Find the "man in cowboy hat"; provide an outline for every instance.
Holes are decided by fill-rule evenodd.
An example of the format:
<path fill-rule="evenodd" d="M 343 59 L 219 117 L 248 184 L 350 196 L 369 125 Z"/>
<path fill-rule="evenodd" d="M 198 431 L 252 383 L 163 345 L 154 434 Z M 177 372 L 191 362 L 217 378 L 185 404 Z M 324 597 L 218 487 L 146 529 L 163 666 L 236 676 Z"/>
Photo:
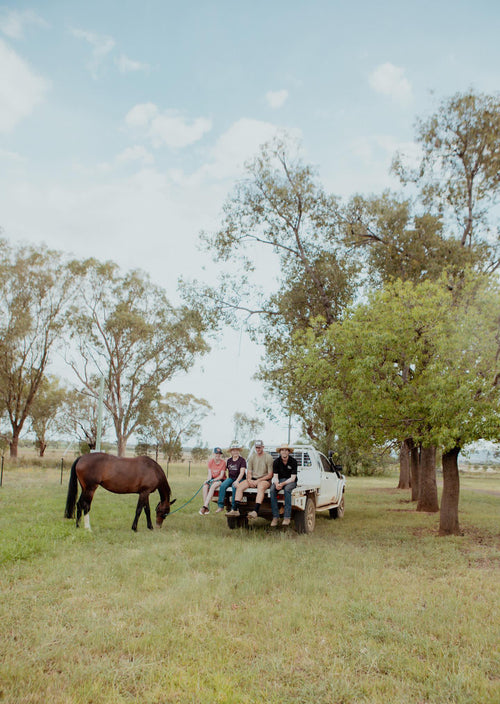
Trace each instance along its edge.
<path fill-rule="evenodd" d="M 279 511 L 277 496 L 279 491 L 284 490 L 284 499 L 285 503 L 284 516 L 282 525 L 287 527 L 290 523 L 292 506 L 292 498 L 291 494 L 297 483 L 297 462 L 291 454 L 294 449 L 285 443 L 275 449 L 281 455 L 275 459 L 273 463 L 273 477 L 270 492 L 271 505 L 273 518 L 271 523 L 271 527 L 275 527 L 278 525 Z"/>
<path fill-rule="evenodd" d="M 241 445 L 235 441 L 231 445 L 229 449 L 231 456 L 226 462 L 228 473 L 228 478 L 219 486 L 219 493 L 218 508 L 216 512 L 223 510 L 225 494 L 227 487 L 232 485 L 232 491 L 231 510 L 225 515 L 240 515 L 235 513 L 235 494 L 238 483 L 244 479 L 246 468 L 246 459 L 240 455 L 241 449 Z"/>
<path fill-rule="evenodd" d="M 264 498 L 265 492 L 270 486 L 273 473 L 273 459 L 271 455 L 264 451 L 264 444 L 262 440 L 255 440 L 255 452 L 248 458 L 246 479 L 244 479 L 237 485 L 235 497 L 235 512 L 230 515 L 239 516 L 239 505 L 242 499 L 244 491 L 249 488 L 256 488 L 257 492 L 255 510 L 248 513 L 248 519 L 257 519 L 260 508 Z"/>

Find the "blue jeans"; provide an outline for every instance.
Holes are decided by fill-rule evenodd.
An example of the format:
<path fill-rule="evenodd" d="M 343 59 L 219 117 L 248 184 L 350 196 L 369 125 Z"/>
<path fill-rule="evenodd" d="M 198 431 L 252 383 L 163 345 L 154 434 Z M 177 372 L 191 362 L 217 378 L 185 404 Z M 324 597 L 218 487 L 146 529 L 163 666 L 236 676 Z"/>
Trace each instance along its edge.
<path fill-rule="evenodd" d="M 284 518 L 291 518 L 292 500 L 292 492 L 298 483 L 296 481 L 283 486 L 284 496 Z M 270 496 L 273 518 L 279 518 L 279 509 L 277 495 L 276 486 L 273 482 L 270 489 Z"/>
<path fill-rule="evenodd" d="M 234 511 L 235 507 L 236 480 L 228 476 L 222 483 L 219 487 L 218 502 L 218 507 L 223 508 L 226 494 L 226 489 L 230 486 L 232 486 L 232 492 L 231 507 Z"/>

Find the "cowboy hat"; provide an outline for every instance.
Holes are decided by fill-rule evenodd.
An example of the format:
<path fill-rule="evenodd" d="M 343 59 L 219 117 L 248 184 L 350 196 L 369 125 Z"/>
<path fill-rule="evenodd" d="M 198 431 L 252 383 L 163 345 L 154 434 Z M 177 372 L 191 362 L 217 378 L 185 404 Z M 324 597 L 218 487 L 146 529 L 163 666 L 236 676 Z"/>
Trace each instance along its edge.
<path fill-rule="evenodd" d="M 230 445 L 229 450 L 229 451 L 234 450 L 240 450 L 242 449 L 240 444 L 235 441 Z"/>
<path fill-rule="evenodd" d="M 292 452 L 293 454 L 294 448 L 290 446 L 286 443 L 284 443 L 282 444 L 276 448 L 276 451 L 279 452 L 284 449 L 288 450 L 291 454 Z"/>

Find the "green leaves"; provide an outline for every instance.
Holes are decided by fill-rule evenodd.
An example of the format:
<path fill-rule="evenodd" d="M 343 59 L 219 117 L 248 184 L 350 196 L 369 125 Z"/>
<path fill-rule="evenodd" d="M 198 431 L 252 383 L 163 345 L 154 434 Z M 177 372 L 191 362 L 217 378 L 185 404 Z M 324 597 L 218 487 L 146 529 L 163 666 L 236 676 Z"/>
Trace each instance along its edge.
<path fill-rule="evenodd" d="M 188 369 L 197 355 L 207 351 L 208 347 L 203 338 L 204 324 L 200 315 L 188 307 L 173 308 L 166 298 L 164 290 L 153 284 L 147 274 L 136 270 L 123 275 L 114 265 L 88 260 L 82 268 L 81 304 L 72 317 L 72 326 L 78 345 L 78 354 L 72 354 L 72 366 L 82 384 L 92 396 L 97 397 L 95 375 L 105 375 L 105 405 L 113 420 L 120 451 L 124 450 L 127 439 L 149 414 L 151 404 L 159 394 L 159 387 L 179 371 Z"/>

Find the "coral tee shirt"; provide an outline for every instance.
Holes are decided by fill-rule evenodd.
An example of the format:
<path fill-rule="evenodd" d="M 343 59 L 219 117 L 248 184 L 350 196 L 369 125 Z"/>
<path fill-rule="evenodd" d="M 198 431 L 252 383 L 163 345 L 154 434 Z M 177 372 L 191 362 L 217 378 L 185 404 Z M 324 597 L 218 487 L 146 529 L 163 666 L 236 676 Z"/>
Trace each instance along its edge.
<path fill-rule="evenodd" d="M 210 471 L 213 479 L 219 477 L 222 469 L 224 471 L 222 478 L 225 478 L 226 474 L 225 469 L 226 471 L 226 464 L 223 459 L 218 463 L 216 463 L 215 459 L 211 458 L 208 462 L 208 468 Z"/>

